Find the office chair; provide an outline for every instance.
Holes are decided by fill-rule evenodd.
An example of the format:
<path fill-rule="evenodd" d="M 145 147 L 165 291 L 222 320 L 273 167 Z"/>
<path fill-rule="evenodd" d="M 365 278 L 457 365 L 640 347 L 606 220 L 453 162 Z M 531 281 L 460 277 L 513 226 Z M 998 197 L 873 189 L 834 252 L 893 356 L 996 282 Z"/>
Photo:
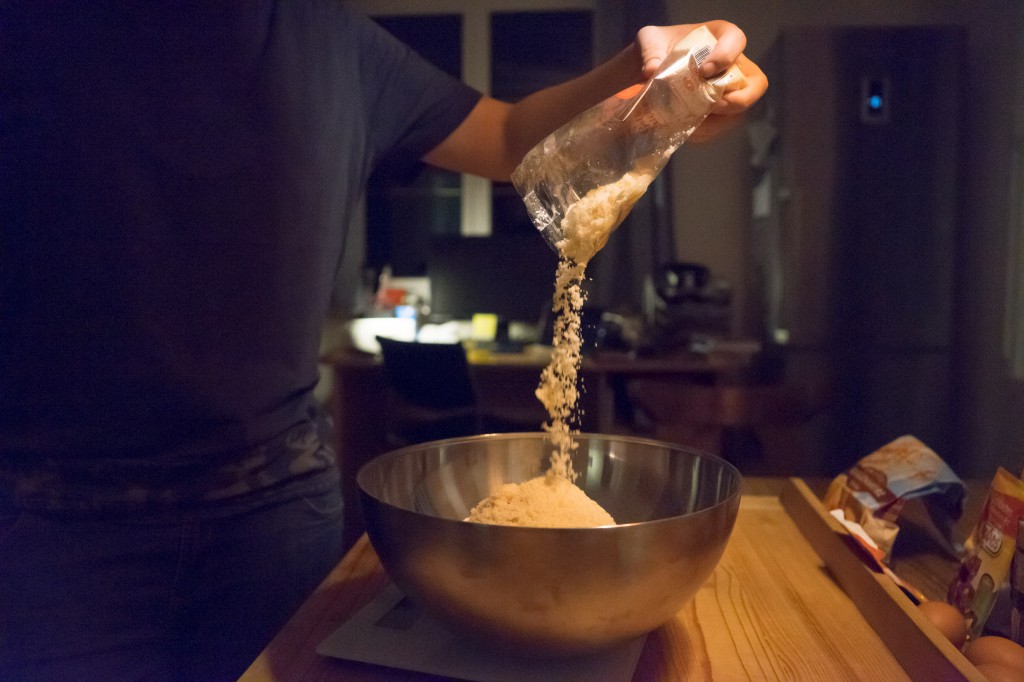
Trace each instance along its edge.
<path fill-rule="evenodd" d="M 459 343 L 430 343 L 410 342 L 378 337 L 389 399 L 388 441 L 396 446 L 446 438 L 460 437 L 484 433 L 539 430 L 539 422 L 519 420 L 509 416 L 487 412 L 480 408 L 464 346 Z"/>

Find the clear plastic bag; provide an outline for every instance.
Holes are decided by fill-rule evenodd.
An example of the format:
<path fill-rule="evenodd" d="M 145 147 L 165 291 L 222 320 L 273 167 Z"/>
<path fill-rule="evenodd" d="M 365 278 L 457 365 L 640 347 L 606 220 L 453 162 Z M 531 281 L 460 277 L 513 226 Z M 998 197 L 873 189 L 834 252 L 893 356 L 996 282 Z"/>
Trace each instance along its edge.
<path fill-rule="evenodd" d="M 741 86 L 744 78 L 736 67 L 709 80 L 701 75 L 698 68 L 717 42 L 706 26 L 701 26 L 675 44 L 655 75 L 645 83 L 627 89 L 586 110 L 538 143 L 524 158 L 512 175 L 512 182 L 525 203 L 529 215 L 548 243 L 563 257 L 583 264 L 604 246 L 612 231 L 621 223 L 674 153 L 690 136 L 726 91 Z"/>

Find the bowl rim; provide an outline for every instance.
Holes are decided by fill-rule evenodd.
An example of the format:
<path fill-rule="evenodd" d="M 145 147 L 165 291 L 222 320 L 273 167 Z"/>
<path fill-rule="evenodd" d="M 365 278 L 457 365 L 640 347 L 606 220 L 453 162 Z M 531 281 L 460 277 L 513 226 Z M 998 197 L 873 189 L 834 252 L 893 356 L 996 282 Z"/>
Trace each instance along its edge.
<path fill-rule="evenodd" d="M 737 504 L 742 495 L 743 475 L 736 466 L 720 455 L 681 444 L 639 436 L 592 433 L 576 433 L 573 437 L 635 443 L 681 451 L 717 462 L 732 473 L 736 481 L 735 489 L 719 501 L 693 512 L 643 521 L 596 526 L 574 527 L 546 527 L 493 524 L 436 516 L 412 509 L 398 506 L 386 501 L 366 490 L 362 482 L 363 474 L 375 465 L 379 465 L 382 459 L 396 459 L 409 452 L 439 447 L 448 444 L 472 443 L 482 440 L 511 440 L 526 437 L 535 440 L 539 438 L 550 439 L 550 435 L 544 431 L 482 434 L 429 441 L 405 446 L 382 453 L 360 466 L 356 476 L 356 487 L 359 495 L 370 497 L 380 504 L 401 512 L 432 519 L 437 522 L 455 524 L 461 527 L 505 528 L 531 532 L 557 532 L 606 531 L 671 522 L 683 518 L 692 518 L 711 513 L 724 505 Z"/>

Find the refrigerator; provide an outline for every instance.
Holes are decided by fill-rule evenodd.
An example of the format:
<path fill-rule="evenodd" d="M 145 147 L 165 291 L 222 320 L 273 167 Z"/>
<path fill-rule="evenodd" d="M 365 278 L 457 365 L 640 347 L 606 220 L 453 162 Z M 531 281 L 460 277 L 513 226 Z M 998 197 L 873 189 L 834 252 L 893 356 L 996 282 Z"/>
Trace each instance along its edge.
<path fill-rule="evenodd" d="M 790 27 L 785 28 L 762 62 L 770 82 L 769 92 L 747 120 L 753 180 L 749 272 L 752 300 L 750 322 L 779 360 L 786 380 L 813 386 L 821 400 L 805 427 L 805 464 L 831 476 L 900 435 L 914 434 L 956 468 L 957 450 L 955 347 L 956 245 L 960 238 L 960 160 L 965 147 L 961 116 L 967 82 L 961 66 L 966 39 L 959 27 Z"/>

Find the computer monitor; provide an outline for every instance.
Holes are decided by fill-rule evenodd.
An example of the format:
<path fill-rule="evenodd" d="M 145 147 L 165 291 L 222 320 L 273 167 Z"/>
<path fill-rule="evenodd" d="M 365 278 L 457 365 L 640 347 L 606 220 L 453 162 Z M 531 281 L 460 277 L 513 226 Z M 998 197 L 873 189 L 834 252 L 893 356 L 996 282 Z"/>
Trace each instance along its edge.
<path fill-rule="evenodd" d="M 509 235 L 475 238 L 454 237 L 442 240 L 434 239 L 427 260 L 427 274 L 431 281 L 431 311 L 435 316 L 452 319 L 470 319 L 474 313 L 493 313 L 508 320 L 536 324 L 546 306 L 550 307 L 554 287 L 557 257 L 540 236 L 532 232 L 521 235 Z"/>

